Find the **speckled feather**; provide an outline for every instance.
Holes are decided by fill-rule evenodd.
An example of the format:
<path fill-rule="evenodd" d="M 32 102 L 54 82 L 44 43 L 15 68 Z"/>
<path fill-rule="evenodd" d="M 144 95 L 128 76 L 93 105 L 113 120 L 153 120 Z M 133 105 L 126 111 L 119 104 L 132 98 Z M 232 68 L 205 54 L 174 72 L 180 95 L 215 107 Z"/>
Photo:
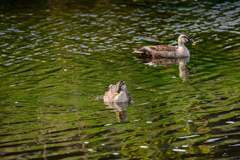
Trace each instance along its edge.
<path fill-rule="evenodd" d="M 137 50 L 138 52 L 136 53 L 142 52 L 143 56 L 144 55 L 150 56 L 163 58 L 164 57 L 175 57 L 177 56 L 176 52 L 177 48 L 173 46 L 165 45 L 158 45 L 156 46 L 150 46 L 142 47 L 141 49 Z M 147 47 L 151 49 L 152 50 L 148 50 Z"/>
<path fill-rule="evenodd" d="M 119 95 L 115 95 L 115 94 L 117 90 L 118 89 L 117 84 L 115 85 L 110 85 L 109 88 L 105 93 L 103 97 L 104 102 L 116 102 L 114 101 L 116 96 L 117 96 Z M 127 97 L 129 102 L 131 100 L 131 96 L 129 92 L 126 90 L 122 92 L 126 92 L 125 93 Z"/>

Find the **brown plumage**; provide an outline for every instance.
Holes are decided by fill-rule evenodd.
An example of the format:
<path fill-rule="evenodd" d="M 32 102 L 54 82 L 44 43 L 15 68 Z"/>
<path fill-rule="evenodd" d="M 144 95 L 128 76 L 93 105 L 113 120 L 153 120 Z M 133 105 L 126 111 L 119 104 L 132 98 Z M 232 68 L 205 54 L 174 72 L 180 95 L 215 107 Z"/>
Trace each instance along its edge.
<path fill-rule="evenodd" d="M 125 82 L 121 80 L 121 81 L 117 82 L 119 83 L 115 85 L 112 84 L 110 85 L 108 90 L 105 93 L 103 97 L 104 102 L 127 102 L 131 101 L 131 97 L 130 93 L 126 90 L 126 86 Z"/>
<path fill-rule="evenodd" d="M 180 34 L 179 38 L 178 39 L 178 48 L 174 47 L 175 46 L 163 45 L 149 46 L 145 46 L 140 49 L 135 50 L 134 52 L 139 53 L 141 53 L 141 55 L 145 55 L 150 56 L 154 58 L 158 57 L 161 58 L 173 58 L 186 57 L 190 56 L 188 49 L 184 46 L 184 43 L 187 42 L 191 44 L 191 45 L 195 45 L 186 34 Z"/>

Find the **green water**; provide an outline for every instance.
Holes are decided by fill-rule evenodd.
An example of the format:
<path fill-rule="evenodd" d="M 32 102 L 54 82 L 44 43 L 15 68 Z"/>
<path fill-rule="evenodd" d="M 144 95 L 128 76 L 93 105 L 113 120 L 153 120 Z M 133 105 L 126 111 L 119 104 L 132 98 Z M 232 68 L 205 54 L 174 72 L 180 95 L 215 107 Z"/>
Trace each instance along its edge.
<path fill-rule="evenodd" d="M 240 1 L 166 1 L 137 1 L 74 1 L 62 0 L 31 1 L 24 0 L 16 2 L 0 1 L 0 92 L 0 125 L 0 155 L 1 159 L 128 159 L 235 159 L 240 158 L 240 114 L 240 47 L 239 39 Z M 191 57 L 182 59 L 151 59 L 132 52 L 141 46 L 162 44 L 177 45 L 177 39 L 180 33 L 187 33 L 196 46 L 185 45 L 190 50 Z M 111 105 L 104 105 L 102 97 L 110 84 L 115 84 L 120 80 L 124 80 L 132 98 L 131 104 Z"/>

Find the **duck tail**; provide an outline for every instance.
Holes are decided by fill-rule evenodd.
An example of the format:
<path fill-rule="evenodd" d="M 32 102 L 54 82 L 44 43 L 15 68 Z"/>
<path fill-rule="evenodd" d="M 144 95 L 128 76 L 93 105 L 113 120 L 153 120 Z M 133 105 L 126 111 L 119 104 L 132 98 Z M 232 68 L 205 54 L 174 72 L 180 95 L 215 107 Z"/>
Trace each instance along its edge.
<path fill-rule="evenodd" d="M 146 52 L 142 49 L 136 49 L 138 50 L 134 50 L 134 52 L 138 53 L 142 53 L 141 54 Z"/>

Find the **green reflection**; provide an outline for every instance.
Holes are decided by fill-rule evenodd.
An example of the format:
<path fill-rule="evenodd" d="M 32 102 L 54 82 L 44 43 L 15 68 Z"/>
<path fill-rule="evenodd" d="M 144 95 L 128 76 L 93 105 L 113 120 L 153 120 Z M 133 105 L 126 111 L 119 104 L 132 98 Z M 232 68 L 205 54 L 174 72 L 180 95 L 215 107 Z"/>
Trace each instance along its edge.
<path fill-rule="evenodd" d="M 1 159 L 61 159 L 187 159 L 218 159 L 223 157 L 232 158 L 239 157 L 238 149 L 239 139 L 238 127 L 239 123 L 239 46 L 238 1 L 216 1 L 212 2 L 204 1 L 133 1 L 129 2 L 115 1 L 43 1 L 20 1 L 16 4 L 6 1 L 1 1 L 0 16 L 2 20 L 0 27 L 0 73 L 1 135 L 0 139 Z M 167 44 L 176 45 L 177 36 L 184 31 L 196 42 L 196 46 L 187 48 L 191 51 L 191 57 L 184 59 L 150 59 L 131 52 L 135 49 L 147 45 Z M 106 106 L 101 99 L 109 84 L 118 82 L 123 79 L 127 84 L 132 100 L 130 106 Z"/>

